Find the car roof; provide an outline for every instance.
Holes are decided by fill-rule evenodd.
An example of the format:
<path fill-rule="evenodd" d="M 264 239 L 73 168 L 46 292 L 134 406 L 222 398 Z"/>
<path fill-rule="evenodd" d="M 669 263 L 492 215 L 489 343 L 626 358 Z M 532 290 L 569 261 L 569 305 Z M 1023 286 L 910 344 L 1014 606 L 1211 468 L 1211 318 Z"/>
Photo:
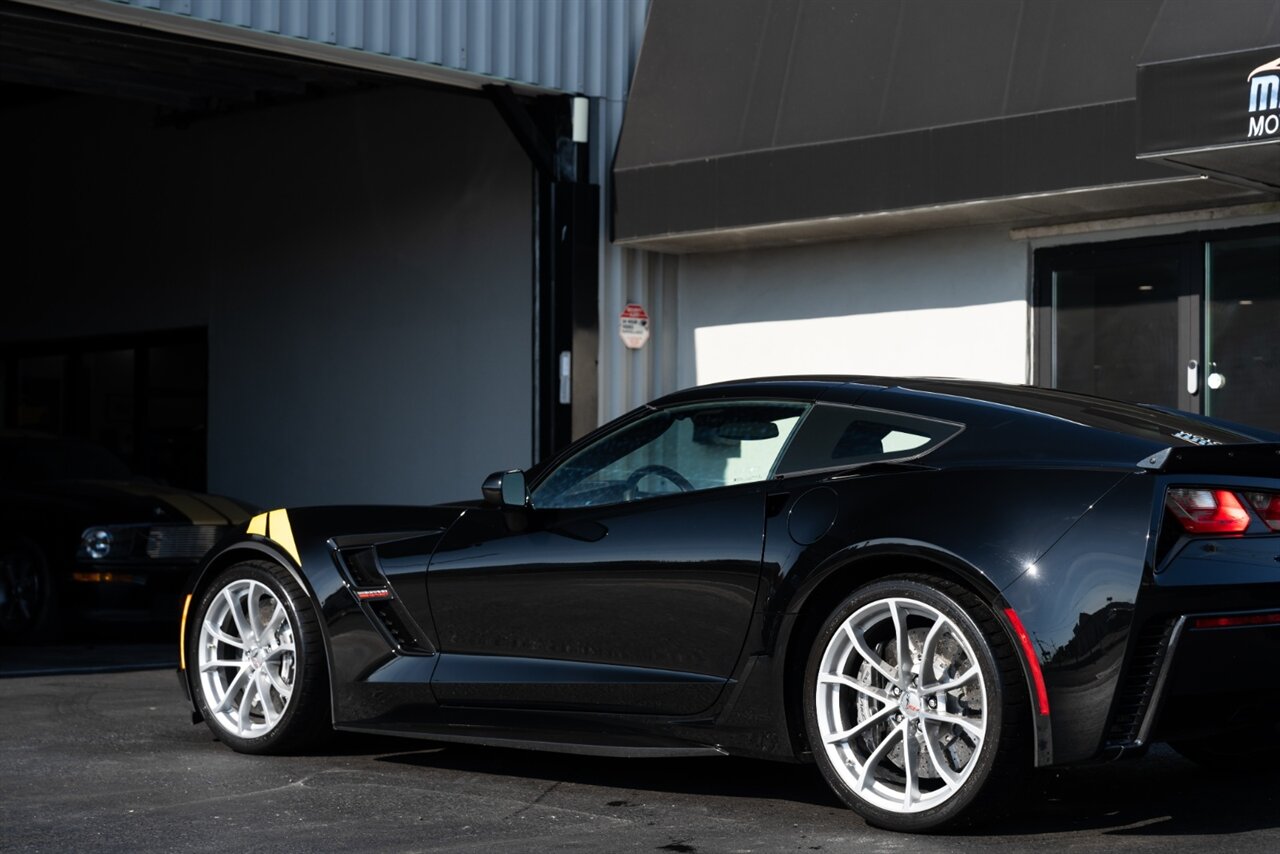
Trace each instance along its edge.
<path fill-rule="evenodd" d="M 1091 448 L 1079 455 L 1093 458 L 1106 457 L 1134 460 L 1141 454 L 1172 446 L 1280 441 L 1280 434 L 1158 406 L 1122 402 L 1089 395 L 1032 386 L 949 378 L 867 376 L 863 375 L 811 375 L 770 377 L 729 381 L 676 392 L 654 403 L 659 406 L 704 400 L 759 397 L 818 401 L 858 405 L 951 420 L 988 431 L 997 429 L 1010 440 L 1025 433 L 1035 437 L 1028 447 L 1053 437 L 1056 442 L 1070 445 L 1073 438 L 1089 433 Z M 954 449 L 958 451 L 973 443 L 961 441 Z M 1011 454 L 1019 442 L 1006 445 Z M 1075 456 L 1069 447 L 1063 450 L 1067 457 Z"/>

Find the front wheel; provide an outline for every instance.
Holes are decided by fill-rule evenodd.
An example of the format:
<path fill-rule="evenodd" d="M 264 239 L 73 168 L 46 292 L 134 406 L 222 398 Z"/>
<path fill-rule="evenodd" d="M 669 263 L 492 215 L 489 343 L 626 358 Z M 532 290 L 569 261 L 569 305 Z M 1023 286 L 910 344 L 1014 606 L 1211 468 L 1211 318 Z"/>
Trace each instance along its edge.
<path fill-rule="evenodd" d="M 191 679 L 199 711 L 214 734 L 234 749 L 246 753 L 282 753 L 313 748 L 332 732 L 324 651 L 316 614 L 308 597 L 289 573 L 273 562 L 249 561 L 232 566 L 216 577 L 200 597 L 191 631 L 194 671 Z"/>
<path fill-rule="evenodd" d="M 812 752 L 823 774 L 838 797 L 873 824 L 896 831 L 925 831 L 976 818 L 999 803 L 1011 790 L 1013 779 L 1029 767 L 1026 694 L 1012 647 L 990 609 L 968 590 L 938 579 L 912 576 L 880 580 L 857 590 L 834 610 L 819 632 L 808 662 L 804 692 L 806 727 Z"/>

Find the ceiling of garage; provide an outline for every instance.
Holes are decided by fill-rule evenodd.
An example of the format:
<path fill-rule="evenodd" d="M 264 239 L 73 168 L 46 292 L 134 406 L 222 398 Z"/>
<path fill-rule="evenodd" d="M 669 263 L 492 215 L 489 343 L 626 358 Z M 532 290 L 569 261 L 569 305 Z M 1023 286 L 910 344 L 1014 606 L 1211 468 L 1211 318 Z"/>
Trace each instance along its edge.
<path fill-rule="evenodd" d="M 239 110 L 399 81 L 389 76 L 167 34 L 0 0 L 0 109 L 54 97 L 70 92 L 150 103 L 176 119 Z"/>

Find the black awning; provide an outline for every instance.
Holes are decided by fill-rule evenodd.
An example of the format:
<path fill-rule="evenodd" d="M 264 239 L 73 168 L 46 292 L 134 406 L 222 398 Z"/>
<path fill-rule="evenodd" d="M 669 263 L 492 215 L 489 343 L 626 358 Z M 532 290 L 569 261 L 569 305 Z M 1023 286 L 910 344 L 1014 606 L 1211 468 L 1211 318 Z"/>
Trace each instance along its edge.
<path fill-rule="evenodd" d="M 1139 65 L 1137 93 L 1138 119 L 1137 149 L 1139 158 L 1201 172 L 1263 188 L 1280 190 L 1280 43 L 1251 50 Z"/>
<path fill-rule="evenodd" d="M 1108 211 L 1127 214 L 1265 199 L 1257 190 L 1211 180 L 1188 183 L 1181 169 L 1135 157 L 1135 68 L 1152 46 L 1177 53 L 1189 42 L 1220 52 L 1258 44 L 1252 40 L 1272 26 L 1237 21 L 1234 12 L 1246 9 L 1280 25 L 1280 0 L 904 0 L 653 0 L 614 167 L 614 238 L 626 244 L 678 250 L 768 242 L 779 227 L 814 222 L 809 233 L 791 228 L 784 239 L 828 239 L 842 233 L 829 224 L 888 214 L 904 230 L 920 227 L 940 209 L 965 208 L 969 220 L 1036 224 L 1079 215 L 1081 193 Z"/>

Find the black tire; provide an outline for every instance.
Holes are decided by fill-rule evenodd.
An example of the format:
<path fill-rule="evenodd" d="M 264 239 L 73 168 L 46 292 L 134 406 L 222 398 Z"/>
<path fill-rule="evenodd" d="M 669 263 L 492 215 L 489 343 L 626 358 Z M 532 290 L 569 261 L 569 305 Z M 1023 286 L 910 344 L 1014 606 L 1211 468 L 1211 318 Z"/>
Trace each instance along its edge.
<path fill-rule="evenodd" d="M 803 698 L 806 730 L 811 750 L 823 776 L 841 800 L 875 826 L 902 832 L 922 832 L 975 823 L 1008 808 L 1031 764 L 1028 697 L 1019 662 L 1005 632 L 988 606 L 966 588 L 940 579 L 915 575 L 881 579 L 858 589 L 836 607 L 818 632 L 806 666 Z M 902 635 L 916 672 L 902 679 L 897 664 Z M 931 692 L 920 688 L 943 686 L 950 681 L 960 687 Z M 923 648 L 934 624 L 939 626 L 929 649 Z"/>
<path fill-rule="evenodd" d="M 199 711 L 215 736 L 238 752 L 254 754 L 279 754 L 314 750 L 332 736 L 328 672 L 320 626 L 312 602 L 289 572 L 270 561 L 248 561 L 226 568 L 202 591 L 188 621 L 187 663 L 193 694 Z M 254 599 L 262 632 L 242 631 L 230 603 L 245 603 L 241 616 L 247 623 L 250 597 Z M 276 603 L 284 611 L 284 621 L 272 632 L 267 610 L 274 614 Z M 213 624 L 224 639 L 249 640 L 242 648 L 211 635 L 205 623 Z M 236 662 L 236 666 L 211 666 L 206 670 L 202 665 L 214 661 Z M 273 685 L 290 688 L 286 696 Z M 276 600 L 272 604 L 263 592 Z M 218 705 L 225 699 L 230 706 Z"/>
<path fill-rule="evenodd" d="M 36 543 L 24 537 L 0 534 L 0 641 L 15 643 L 30 643 L 49 639 L 59 627 L 57 617 L 57 591 L 48 561 L 44 553 Z"/>

